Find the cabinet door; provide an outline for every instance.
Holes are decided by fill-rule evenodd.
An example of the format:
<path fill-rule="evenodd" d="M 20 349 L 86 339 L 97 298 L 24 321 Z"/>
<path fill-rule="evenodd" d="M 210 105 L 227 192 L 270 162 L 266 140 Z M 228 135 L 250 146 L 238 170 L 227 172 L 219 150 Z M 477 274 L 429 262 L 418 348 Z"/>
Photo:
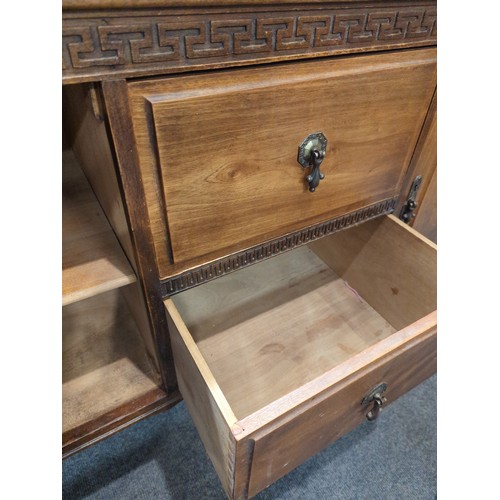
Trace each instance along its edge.
<path fill-rule="evenodd" d="M 421 176 L 422 180 L 415 199 L 417 204 L 413 217 L 409 220 L 409 224 L 437 244 L 437 98 L 435 93 L 413 156 L 406 176 L 399 206 L 395 213 L 400 212 L 409 194 L 412 184 L 417 176 Z"/>

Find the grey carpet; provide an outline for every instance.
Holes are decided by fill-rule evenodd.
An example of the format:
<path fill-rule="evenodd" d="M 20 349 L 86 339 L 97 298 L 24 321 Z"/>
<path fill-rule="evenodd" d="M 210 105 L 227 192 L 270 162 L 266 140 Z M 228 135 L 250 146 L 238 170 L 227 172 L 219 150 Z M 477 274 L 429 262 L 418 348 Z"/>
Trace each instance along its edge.
<path fill-rule="evenodd" d="M 257 500 L 283 499 L 320 500 L 357 500 L 378 498 L 386 500 L 428 500 L 436 498 L 436 376 L 433 376 L 385 409 L 376 423 L 366 422 L 318 454 L 258 495 Z M 225 498 L 214 469 L 205 453 L 185 405 L 181 403 L 168 412 L 150 418 L 64 461 L 63 466 L 63 499 L 132 499 L 221 500 Z"/>

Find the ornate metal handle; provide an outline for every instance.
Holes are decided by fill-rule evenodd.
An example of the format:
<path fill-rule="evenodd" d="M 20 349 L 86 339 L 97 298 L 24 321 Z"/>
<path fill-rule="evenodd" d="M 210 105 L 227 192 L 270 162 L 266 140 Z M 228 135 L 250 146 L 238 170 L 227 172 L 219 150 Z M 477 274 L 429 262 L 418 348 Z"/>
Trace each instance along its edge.
<path fill-rule="evenodd" d="M 320 170 L 320 166 L 324 158 L 324 152 L 314 149 L 311 154 L 312 162 L 311 161 L 312 170 L 310 174 L 306 178 L 309 185 L 309 191 L 314 192 L 319 183 L 319 181 L 324 179 L 325 175 Z"/>
<path fill-rule="evenodd" d="M 318 186 L 320 181 L 325 178 L 325 174 L 320 171 L 320 166 L 325 156 L 326 152 L 327 140 L 323 133 L 318 132 L 308 136 L 301 144 L 299 147 L 298 161 L 302 166 L 304 168 L 311 168 L 310 173 L 306 176 L 306 180 L 309 186 L 309 191 L 314 192 Z"/>
<path fill-rule="evenodd" d="M 376 420 L 380 413 L 382 409 L 384 404 L 387 402 L 387 398 L 383 394 L 387 388 L 387 384 L 382 383 L 370 391 L 363 399 L 361 403 L 364 406 L 373 403 L 373 407 L 371 409 L 366 415 L 367 420 L 372 421 Z"/>

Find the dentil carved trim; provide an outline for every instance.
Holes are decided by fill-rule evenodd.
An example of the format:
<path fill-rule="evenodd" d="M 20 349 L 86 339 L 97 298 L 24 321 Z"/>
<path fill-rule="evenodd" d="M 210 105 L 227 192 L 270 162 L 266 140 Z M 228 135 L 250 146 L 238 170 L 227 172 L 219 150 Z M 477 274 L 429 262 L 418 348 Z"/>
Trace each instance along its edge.
<path fill-rule="evenodd" d="M 73 82 L 121 76 L 133 76 L 191 70 L 200 67 L 214 67 L 267 61 L 277 58 L 293 58 L 370 50 L 379 50 L 397 46 L 417 46 L 436 43 L 436 7 L 420 6 L 421 7 L 317 9 L 297 12 L 219 13 L 208 16 L 200 14 L 177 16 L 158 13 L 143 15 L 127 13 L 89 18 L 63 17 L 63 81 Z"/>
<path fill-rule="evenodd" d="M 230 256 L 190 270 L 178 275 L 161 281 L 161 291 L 163 297 L 170 296 L 234 271 L 292 249 L 322 237 L 381 215 L 391 213 L 395 208 L 398 196 L 363 208 L 328 221 L 268 242 Z"/>

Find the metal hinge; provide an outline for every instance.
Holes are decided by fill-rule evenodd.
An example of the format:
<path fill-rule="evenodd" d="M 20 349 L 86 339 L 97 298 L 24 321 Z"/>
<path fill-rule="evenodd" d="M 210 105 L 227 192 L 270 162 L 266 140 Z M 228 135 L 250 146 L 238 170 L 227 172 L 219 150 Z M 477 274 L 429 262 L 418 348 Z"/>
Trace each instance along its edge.
<path fill-rule="evenodd" d="M 88 93 L 92 108 L 93 113 L 96 120 L 100 122 L 104 121 L 105 113 L 104 108 L 102 100 L 102 96 L 97 87 L 96 83 L 91 83 L 88 87 Z"/>
<path fill-rule="evenodd" d="M 407 199 L 401 210 L 399 217 L 404 223 L 409 223 L 416 214 L 414 212 L 417 206 L 416 197 L 417 193 L 422 181 L 422 176 L 418 175 L 414 180 L 411 186 L 409 194 Z"/>

